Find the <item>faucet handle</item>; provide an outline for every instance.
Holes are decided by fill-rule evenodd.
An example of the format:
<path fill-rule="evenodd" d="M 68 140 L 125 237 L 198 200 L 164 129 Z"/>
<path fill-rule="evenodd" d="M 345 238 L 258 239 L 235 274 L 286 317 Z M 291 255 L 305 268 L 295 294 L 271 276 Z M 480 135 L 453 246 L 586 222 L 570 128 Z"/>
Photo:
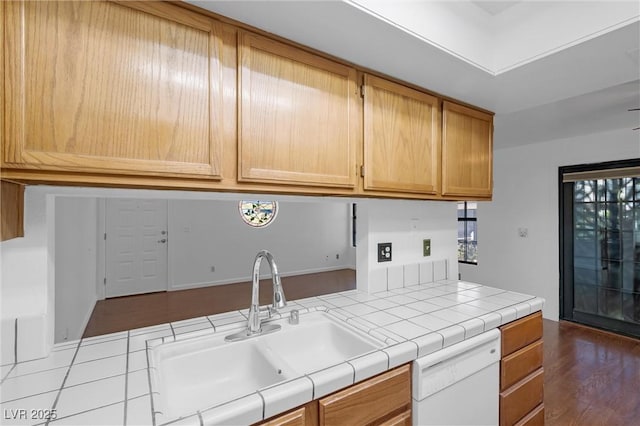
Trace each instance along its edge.
<path fill-rule="evenodd" d="M 289 323 L 295 325 L 299 324 L 299 311 L 296 309 L 295 309 L 290 312 L 290 314 Z"/>

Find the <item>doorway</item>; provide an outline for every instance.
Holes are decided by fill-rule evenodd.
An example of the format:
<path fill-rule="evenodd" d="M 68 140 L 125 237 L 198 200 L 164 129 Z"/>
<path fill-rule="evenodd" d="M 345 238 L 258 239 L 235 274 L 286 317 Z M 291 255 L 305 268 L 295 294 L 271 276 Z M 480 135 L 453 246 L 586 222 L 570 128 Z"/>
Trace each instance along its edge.
<path fill-rule="evenodd" d="M 624 334 L 640 337 L 640 159 L 623 161 L 564 167 L 559 168 L 560 194 L 560 238 L 561 318 Z"/>
<path fill-rule="evenodd" d="M 167 255 L 168 251 L 167 216 L 167 200 L 107 199 L 105 205 L 105 277 L 105 294 L 107 298 L 154 292 L 167 290 Z"/>

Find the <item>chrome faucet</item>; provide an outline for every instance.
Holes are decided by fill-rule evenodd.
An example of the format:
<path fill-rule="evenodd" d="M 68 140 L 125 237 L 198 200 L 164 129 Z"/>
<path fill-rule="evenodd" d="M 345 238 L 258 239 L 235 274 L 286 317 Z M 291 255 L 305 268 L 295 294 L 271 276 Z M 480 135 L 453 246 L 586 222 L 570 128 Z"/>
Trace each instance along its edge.
<path fill-rule="evenodd" d="M 280 276 L 276 263 L 271 253 L 266 250 L 260 250 L 255 257 L 253 268 L 252 295 L 251 305 L 249 311 L 247 326 L 245 330 L 225 337 L 225 341 L 233 341 L 242 340 L 259 335 L 270 333 L 279 330 L 282 326 L 275 324 L 270 324 L 262 325 L 261 313 L 266 313 L 268 318 L 278 311 L 277 310 L 286 306 L 286 301 L 281 283 Z M 273 298 L 272 305 L 264 308 L 260 308 L 259 303 L 259 292 L 260 270 L 262 258 L 266 259 L 271 270 L 273 286 Z"/>

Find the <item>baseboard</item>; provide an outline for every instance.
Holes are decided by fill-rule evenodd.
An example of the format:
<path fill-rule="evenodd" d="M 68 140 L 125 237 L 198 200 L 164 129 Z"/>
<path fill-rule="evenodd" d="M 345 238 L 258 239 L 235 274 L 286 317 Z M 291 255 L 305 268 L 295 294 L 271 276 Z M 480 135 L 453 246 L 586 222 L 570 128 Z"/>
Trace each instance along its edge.
<path fill-rule="evenodd" d="M 252 280 L 252 276 L 243 276 L 222 280 L 205 282 L 177 284 L 168 287 L 168 291 L 175 291 L 199 288 L 212 286 L 223 285 L 242 282 L 247 282 Z M 308 269 L 304 270 L 292 271 L 279 274 L 282 278 L 287 277 L 334 271 L 347 269 L 356 270 L 355 266 L 347 265 L 343 265 L 339 266 L 333 266 L 329 267 Z M 267 279 L 271 278 L 271 274 L 265 274 L 260 277 L 262 279 Z"/>

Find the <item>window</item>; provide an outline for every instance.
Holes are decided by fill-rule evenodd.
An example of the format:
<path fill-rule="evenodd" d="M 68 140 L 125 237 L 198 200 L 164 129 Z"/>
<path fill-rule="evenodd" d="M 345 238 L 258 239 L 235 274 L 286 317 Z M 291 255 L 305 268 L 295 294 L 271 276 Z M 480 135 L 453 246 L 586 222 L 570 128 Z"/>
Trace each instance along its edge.
<path fill-rule="evenodd" d="M 241 218 L 244 222 L 253 227 L 264 227 L 271 223 L 275 218 L 277 214 L 278 208 L 277 202 L 273 201 L 248 201 L 244 200 L 239 202 L 239 206 L 238 206 Z"/>
<path fill-rule="evenodd" d="M 477 264 L 477 202 L 460 202 L 458 205 L 458 260 L 462 263 Z"/>
<path fill-rule="evenodd" d="M 634 159 L 593 164 L 559 167 L 560 201 L 559 205 L 560 235 L 560 275 L 561 294 L 560 318 L 640 338 L 640 159 Z"/>

